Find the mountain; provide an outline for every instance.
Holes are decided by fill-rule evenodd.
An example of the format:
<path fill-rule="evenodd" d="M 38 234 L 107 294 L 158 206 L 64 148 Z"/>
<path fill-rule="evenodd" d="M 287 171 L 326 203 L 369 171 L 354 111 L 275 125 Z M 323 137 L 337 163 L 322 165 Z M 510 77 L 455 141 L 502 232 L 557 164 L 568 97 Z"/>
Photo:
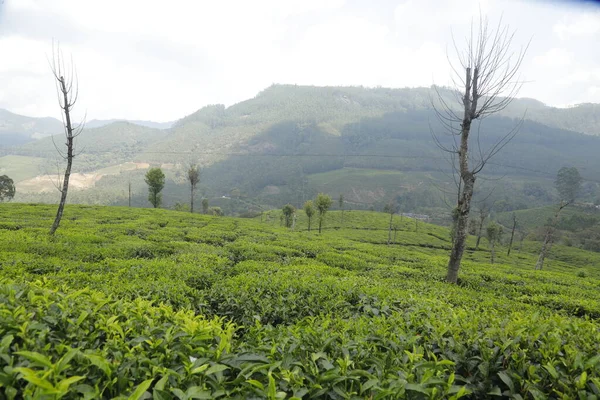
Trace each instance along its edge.
<path fill-rule="evenodd" d="M 4 109 L 0 109 L 0 147 L 7 146 L 19 145 L 30 141 L 62 132 L 63 126 L 61 122 L 54 118 L 34 118 L 15 114 Z"/>
<path fill-rule="evenodd" d="M 231 106 L 209 105 L 177 121 L 168 129 L 154 129 L 127 122 L 117 122 L 85 130 L 79 141 L 80 154 L 74 165 L 74 173 L 95 174 L 93 189 L 73 196 L 72 201 L 114 202 L 124 204 L 126 183 L 130 180 L 137 194 L 133 204 L 146 204 L 143 166 L 161 165 L 168 176 L 163 200 L 167 206 L 186 200 L 188 195 L 184 166 L 190 162 L 199 162 L 203 168 L 201 188 L 203 194 L 230 212 L 256 207 L 278 207 L 288 202 L 298 205 L 319 191 L 327 192 L 336 197 L 341 193 L 354 208 L 380 207 L 390 200 L 397 200 L 405 209 L 436 212 L 447 209 L 448 198 L 452 199 L 453 183 L 447 157 L 435 144 L 432 131 L 445 146 L 451 143 L 435 116 L 431 104 L 436 92 L 430 88 L 403 88 L 321 87 L 286 85 L 272 85 L 253 98 Z M 553 201 L 553 178 L 561 166 L 577 166 L 587 180 L 586 199 L 593 202 L 600 197 L 596 181 L 600 181 L 600 143 L 597 105 L 582 105 L 567 109 L 550 108 L 536 99 L 516 99 L 502 114 L 484 119 L 481 127 L 479 145 L 486 149 L 517 125 L 521 124 L 518 134 L 487 166 L 477 184 L 482 193 L 496 188 L 494 193 L 505 203 L 507 210 L 547 205 Z M 56 157 L 52 139 L 47 138 L 14 148 L 7 154 L 43 158 Z M 454 100 L 456 94 L 444 88 L 436 88 L 446 101 Z M 36 201 L 44 200 L 32 194 L 21 198 Z M 127 162 L 135 163 L 137 169 L 130 171 Z M 125 176 L 118 171 L 129 171 Z"/>
<path fill-rule="evenodd" d="M 94 120 L 87 121 L 85 125 L 87 129 L 97 128 L 118 122 L 126 122 L 145 127 L 156 129 L 168 129 L 172 127 L 175 121 L 163 122 L 157 122 L 141 120 L 114 119 L 102 120 L 92 119 Z"/>
<path fill-rule="evenodd" d="M 600 136 L 600 104 L 586 103 L 564 108 L 549 107 L 544 105 L 536 100 L 528 101 L 532 99 L 517 99 L 503 114 L 517 117 L 523 115 L 528 119 L 542 123 L 549 126 L 596 136 Z"/>

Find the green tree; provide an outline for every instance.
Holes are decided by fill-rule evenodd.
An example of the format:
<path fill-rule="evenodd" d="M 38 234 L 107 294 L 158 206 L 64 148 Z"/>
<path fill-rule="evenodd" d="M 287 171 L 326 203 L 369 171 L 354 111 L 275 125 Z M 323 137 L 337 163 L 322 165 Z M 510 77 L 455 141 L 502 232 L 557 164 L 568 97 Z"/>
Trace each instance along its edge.
<path fill-rule="evenodd" d="M 200 181 L 201 171 L 200 167 L 196 164 L 194 164 L 189 166 L 187 173 L 188 180 L 190 183 L 190 192 L 191 196 L 190 201 L 190 212 L 193 213 L 194 211 L 194 198 L 195 192 Z"/>
<path fill-rule="evenodd" d="M 330 196 L 322 193 L 319 193 L 315 201 L 315 205 L 318 213 L 319 225 L 319 234 L 322 230 L 322 224 L 324 220 L 326 212 L 328 211 L 332 204 L 332 200 Z"/>
<path fill-rule="evenodd" d="M 555 228 L 559 221 L 559 217 L 562 210 L 574 202 L 581 189 L 582 178 L 577 168 L 573 167 L 562 167 L 558 172 L 555 182 L 555 186 L 559 194 L 559 205 L 554 217 L 547 226 L 543 244 L 535 268 L 537 270 L 543 269 L 544 261 L 553 243 Z"/>
<path fill-rule="evenodd" d="M 14 181 L 6 175 L 2 175 L 0 178 L 0 202 L 9 201 L 13 199 L 16 191 Z"/>
<path fill-rule="evenodd" d="M 209 202 L 206 198 L 202 200 L 202 210 L 203 214 L 208 214 L 209 210 Z"/>
<path fill-rule="evenodd" d="M 311 220 L 315 213 L 315 209 L 312 200 L 309 200 L 304 203 L 303 209 L 306 214 L 308 219 L 308 231 L 312 230 L 311 229 Z"/>
<path fill-rule="evenodd" d="M 162 198 L 161 192 L 164 187 L 165 181 L 165 176 L 160 168 L 152 168 L 148 170 L 145 176 L 145 181 L 148 186 L 148 193 L 149 191 L 148 199 L 155 209 L 161 206 Z"/>
<path fill-rule="evenodd" d="M 503 227 L 499 224 L 495 222 L 490 222 L 486 229 L 486 235 L 489 242 L 491 253 L 491 263 L 493 264 L 495 260 L 495 244 L 500 238 L 503 232 Z"/>
<path fill-rule="evenodd" d="M 285 221 L 285 225 L 287 228 L 291 227 L 292 223 L 292 219 L 294 214 L 296 210 L 294 206 L 290 204 L 286 204 L 282 209 L 282 211 Z"/>
<path fill-rule="evenodd" d="M 209 214 L 216 216 L 221 216 L 223 215 L 223 211 L 222 211 L 221 207 L 210 207 L 208 211 L 209 211 Z"/>

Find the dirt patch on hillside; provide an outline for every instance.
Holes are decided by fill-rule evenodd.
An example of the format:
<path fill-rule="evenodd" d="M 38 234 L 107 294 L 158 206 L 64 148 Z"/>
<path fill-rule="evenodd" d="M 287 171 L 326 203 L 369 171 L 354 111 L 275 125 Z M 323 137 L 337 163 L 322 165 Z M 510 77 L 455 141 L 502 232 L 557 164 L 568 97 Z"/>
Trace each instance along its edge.
<path fill-rule="evenodd" d="M 22 181 L 18 183 L 18 190 L 22 192 L 35 193 L 51 192 L 57 190 L 56 186 L 59 182 L 56 176 L 43 175 L 45 176 L 38 176 L 28 180 Z M 94 186 L 97 181 L 104 175 L 100 174 L 90 174 L 74 173 L 70 175 L 69 184 L 70 189 L 80 190 L 89 188 Z M 60 182 L 62 184 L 62 176 Z"/>

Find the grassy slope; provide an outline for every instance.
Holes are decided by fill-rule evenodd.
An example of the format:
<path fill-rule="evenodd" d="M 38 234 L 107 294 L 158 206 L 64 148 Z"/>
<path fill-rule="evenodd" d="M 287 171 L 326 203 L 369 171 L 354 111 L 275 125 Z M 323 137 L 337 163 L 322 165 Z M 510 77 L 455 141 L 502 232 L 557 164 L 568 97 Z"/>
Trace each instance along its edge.
<path fill-rule="evenodd" d="M 61 389 L 66 398 L 118 396 L 148 389 L 157 398 L 185 398 L 185 392 L 205 397 L 312 398 L 451 398 L 461 392 L 472 398 L 489 397 L 488 393 L 544 399 L 544 395 L 575 397 L 577 393 L 594 393 L 600 383 L 600 359 L 595 358 L 600 335 L 596 321 L 600 314 L 598 255 L 572 249 L 569 261 L 550 260 L 553 271 L 532 272 L 536 251 L 530 243 L 508 259 L 499 248 L 500 264 L 487 265 L 488 250 L 468 251 L 458 287 L 443 283 L 448 244 L 446 228 L 397 218 L 397 245 L 386 246 L 388 215 L 371 212 L 345 212 L 343 226 L 340 212 L 327 213 L 323 235 L 301 230 L 307 221 L 300 217 L 295 233 L 278 227 L 278 215 L 274 211 L 268 221 L 216 218 L 162 210 L 69 206 L 56 237 L 46 235 L 55 209 L 47 205 L 0 205 L 0 336 L 4 337 L 0 346 L 0 388 L 35 396 Z M 79 380 L 76 385 L 62 384 L 69 377 Z M 57 360 L 68 356 L 72 361 L 66 365 Z M 235 322 L 236 328 L 218 317 Z"/>
<path fill-rule="evenodd" d="M 0 157 L 0 175 L 7 175 L 16 182 L 17 182 L 32 178 L 41 174 L 40 167 L 46 163 L 46 160 L 38 157 L 32 157 L 12 155 L 7 155 L 9 156 Z"/>

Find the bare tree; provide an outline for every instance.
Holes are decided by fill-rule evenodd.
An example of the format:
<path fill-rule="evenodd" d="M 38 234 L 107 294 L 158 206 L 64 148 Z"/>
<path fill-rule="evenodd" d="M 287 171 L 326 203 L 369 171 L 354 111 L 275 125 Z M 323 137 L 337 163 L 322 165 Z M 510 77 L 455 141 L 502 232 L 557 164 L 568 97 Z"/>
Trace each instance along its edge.
<path fill-rule="evenodd" d="M 483 226 L 486 219 L 490 214 L 492 205 L 486 201 L 482 201 L 477 208 L 479 220 L 477 230 L 477 237 L 475 249 L 476 250 L 479 248 L 480 242 L 482 236 Z"/>
<path fill-rule="evenodd" d="M 188 180 L 190 183 L 190 192 L 191 196 L 190 203 L 190 212 L 193 213 L 194 211 L 194 197 L 197 186 L 200 181 L 201 171 L 200 167 L 197 164 L 193 164 L 188 167 L 187 174 Z"/>
<path fill-rule="evenodd" d="M 338 199 L 338 203 L 341 210 L 341 223 L 343 229 L 344 221 L 344 198 L 343 194 L 340 194 Z"/>
<path fill-rule="evenodd" d="M 128 185 L 128 207 L 131 207 L 131 198 L 132 194 L 131 181 L 131 177 L 129 174 Z"/>
<path fill-rule="evenodd" d="M 61 193 L 60 202 L 54 222 L 49 232 L 52 236 L 58 228 L 62 217 L 66 201 L 73 160 L 75 156 L 75 139 L 80 135 L 83 130 L 84 126 L 83 122 L 75 126 L 72 123 L 72 112 L 78 98 L 78 82 L 77 75 L 72 58 L 67 69 L 59 46 L 53 43 L 52 52 L 52 58 L 49 62 L 55 81 L 59 106 L 62 109 L 61 116 L 63 123 L 67 149 L 66 153 L 63 151 L 54 143 L 56 149 L 61 157 L 67 161 L 67 165 L 62 180 L 62 186 L 59 179 L 57 187 Z"/>
<path fill-rule="evenodd" d="M 387 244 L 390 245 L 391 243 L 392 238 L 393 220 L 393 215 L 398 211 L 398 207 L 396 203 L 392 201 L 387 204 L 384 207 L 383 211 L 386 213 L 390 214 L 389 226 L 388 233 L 388 239 Z"/>
<path fill-rule="evenodd" d="M 469 216 L 476 177 L 491 158 L 504 148 L 516 134 L 522 122 L 518 123 L 508 132 L 487 149 L 482 148 L 479 138 L 481 131 L 481 120 L 506 108 L 515 97 L 522 85 L 516 78 L 528 46 L 522 47 L 518 53 L 511 52 L 511 48 L 515 33 L 499 21 L 498 26 L 490 28 L 487 18 L 480 16 L 478 28 L 471 27 L 470 35 L 466 40 L 466 47 L 461 52 L 453 38 L 454 47 L 459 63 L 449 61 L 454 74 L 453 81 L 457 103 L 450 102 L 436 86 L 437 101 L 434 105 L 434 109 L 443 128 L 452 139 L 452 145 L 444 144 L 437 135 L 433 134 L 436 144 L 448 154 L 456 177 L 457 195 L 457 215 L 455 233 L 448 265 L 447 282 L 456 283 L 467 239 Z M 474 121 L 479 121 L 475 138 L 477 146 L 472 146 L 471 128 Z"/>
<path fill-rule="evenodd" d="M 492 220 L 486 229 L 486 235 L 489 243 L 491 256 L 491 264 L 495 263 L 495 245 L 497 241 L 499 241 L 501 236 L 503 232 L 503 227 Z"/>
<path fill-rule="evenodd" d="M 512 216 L 513 222 L 509 244 L 507 252 L 507 256 L 511 256 L 510 255 L 512 248 L 515 232 L 517 225 L 517 218 L 516 213 L 513 212 Z"/>
<path fill-rule="evenodd" d="M 582 177 L 581 177 L 577 168 L 573 167 L 570 168 L 564 167 L 558 171 L 555 183 L 558 193 L 559 191 L 560 201 L 558 207 L 552 220 L 548 223 L 544 240 L 538 259 L 535 266 L 535 270 L 539 270 L 543 269 L 544 261 L 553 243 L 555 230 L 558 223 L 560 214 L 562 210 L 574 202 L 581 188 Z"/>

